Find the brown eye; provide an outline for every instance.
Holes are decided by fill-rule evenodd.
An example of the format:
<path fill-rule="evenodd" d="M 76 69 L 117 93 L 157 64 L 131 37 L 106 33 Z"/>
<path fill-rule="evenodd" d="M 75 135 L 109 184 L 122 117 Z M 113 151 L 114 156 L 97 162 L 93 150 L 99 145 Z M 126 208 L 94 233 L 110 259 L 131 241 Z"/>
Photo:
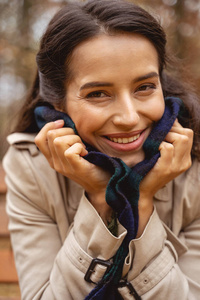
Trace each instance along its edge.
<path fill-rule="evenodd" d="M 96 92 L 92 92 L 87 95 L 86 98 L 103 98 L 108 96 L 103 92 L 101 91 L 94 91 Z"/>
<path fill-rule="evenodd" d="M 148 91 L 152 89 L 155 89 L 157 87 L 153 84 L 144 84 L 140 86 L 137 90 L 137 92 L 144 91 Z"/>

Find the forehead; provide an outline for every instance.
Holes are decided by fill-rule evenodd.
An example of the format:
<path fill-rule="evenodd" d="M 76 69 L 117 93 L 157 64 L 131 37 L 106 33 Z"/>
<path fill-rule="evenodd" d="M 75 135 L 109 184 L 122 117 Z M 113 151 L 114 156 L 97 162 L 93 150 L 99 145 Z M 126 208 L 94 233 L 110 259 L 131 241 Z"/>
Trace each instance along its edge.
<path fill-rule="evenodd" d="M 132 69 L 136 70 L 139 68 L 152 68 L 152 66 L 158 70 L 158 55 L 156 50 L 152 43 L 146 38 L 138 34 L 128 33 L 126 34 L 108 35 L 104 34 L 97 36 L 82 43 L 76 47 L 72 54 L 69 66 L 71 73 L 77 76 L 79 75 L 85 76 L 88 74 L 98 72 L 99 76 L 103 72 L 110 70 L 115 71 L 119 71 L 119 67 L 125 70 Z"/>

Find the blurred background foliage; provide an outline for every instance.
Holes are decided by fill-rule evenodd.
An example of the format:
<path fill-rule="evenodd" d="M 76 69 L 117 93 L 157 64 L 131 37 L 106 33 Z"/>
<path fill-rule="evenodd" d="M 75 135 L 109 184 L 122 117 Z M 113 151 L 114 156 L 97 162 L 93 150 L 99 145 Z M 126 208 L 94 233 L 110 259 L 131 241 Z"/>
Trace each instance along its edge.
<path fill-rule="evenodd" d="M 0 137 L 1 141 L 0 152 L 0 161 L 7 149 L 6 136 L 12 128 L 13 119 L 20 107 L 30 86 L 36 71 L 35 55 L 39 46 L 40 39 L 50 19 L 60 7 L 71 1 L 63 0 L 0 0 L 0 61 L 1 65 L 0 82 Z M 157 16 L 167 33 L 169 46 L 173 53 L 181 59 L 180 62 L 189 73 L 198 93 L 200 90 L 200 0 L 136 0 L 128 0 L 138 4 L 145 8 L 151 13 Z"/>

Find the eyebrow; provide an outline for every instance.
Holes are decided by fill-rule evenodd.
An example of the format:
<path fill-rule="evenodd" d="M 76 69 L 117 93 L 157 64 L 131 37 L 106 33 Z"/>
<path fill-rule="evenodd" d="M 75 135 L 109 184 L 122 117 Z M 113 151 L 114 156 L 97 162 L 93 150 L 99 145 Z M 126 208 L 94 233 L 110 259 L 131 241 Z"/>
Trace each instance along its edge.
<path fill-rule="evenodd" d="M 89 82 L 85 84 L 80 87 L 80 91 L 85 89 L 99 87 L 110 86 L 108 87 L 113 86 L 113 84 L 108 82 L 101 82 L 96 81 L 92 82 Z M 159 77 L 158 73 L 154 72 L 150 72 L 150 73 L 140 76 L 133 80 L 134 83 L 138 83 L 137 82 L 145 80 L 151 78 L 155 77 Z"/>
<path fill-rule="evenodd" d="M 108 86 L 112 86 L 114 85 L 108 82 L 99 82 L 93 81 L 95 82 L 90 82 L 85 84 L 82 86 L 81 86 L 80 90 L 91 88 L 98 87 Z"/>
<path fill-rule="evenodd" d="M 147 79 L 157 77 L 155 78 L 159 77 L 159 74 L 155 72 L 151 72 L 149 73 L 148 73 L 144 75 L 138 77 L 133 80 L 134 83 L 145 80 Z"/>

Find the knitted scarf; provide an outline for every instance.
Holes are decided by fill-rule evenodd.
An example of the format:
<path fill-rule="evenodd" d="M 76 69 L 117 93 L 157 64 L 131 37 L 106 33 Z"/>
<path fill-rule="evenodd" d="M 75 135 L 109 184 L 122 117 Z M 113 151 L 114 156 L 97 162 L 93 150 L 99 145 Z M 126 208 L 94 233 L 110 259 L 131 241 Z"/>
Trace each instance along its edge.
<path fill-rule="evenodd" d="M 182 102 L 179 98 L 171 97 L 165 98 L 165 110 L 161 119 L 156 123 L 144 144 L 143 148 L 145 155 L 145 159 L 141 162 L 137 164 L 132 168 L 129 168 L 121 159 L 117 158 L 111 157 L 98 151 L 91 146 L 84 142 L 89 153 L 84 158 L 88 161 L 110 172 L 112 174 L 106 190 L 106 201 L 116 213 L 119 221 L 127 230 L 127 234 L 113 259 L 113 263 L 110 270 L 95 287 L 85 299 L 85 300 L 98 299 L 98 300 L 103 299 L 115 300 L 122 299 L 117 290 L 118 284 L 121 278 L 124 261 L 128 253 L 128 246 L 131 240 L 135 238 L 137 233 L 139 220 L 138 215 L 139 186 L 141 181 L 144 177 L 154 166 L 160 155 L 158 148 L 160 144 L 170 130 L 179 113 Z M 39 130 L 48 122 L 63 119 L 66 127 L 71 127 L 77 135 L 78 134 L 75 125 L 69 116 L 62 112 L 57 111 L 47 106 L 38 106 L 35 110 L 35 119 Z"/>

